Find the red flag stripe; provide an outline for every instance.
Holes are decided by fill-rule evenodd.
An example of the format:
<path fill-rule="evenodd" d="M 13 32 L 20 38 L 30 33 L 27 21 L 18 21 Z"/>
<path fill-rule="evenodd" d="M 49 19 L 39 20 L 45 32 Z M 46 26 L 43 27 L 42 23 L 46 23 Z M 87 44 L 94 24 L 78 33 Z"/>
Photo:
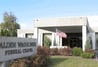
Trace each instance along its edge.
<path fill-rule="evenodd" d="M 56 34 L 60 36 L 60 37 L 67 38 L 67 34 L 66 34 L 63 32 L 57 30 L 56 33 Z"/>

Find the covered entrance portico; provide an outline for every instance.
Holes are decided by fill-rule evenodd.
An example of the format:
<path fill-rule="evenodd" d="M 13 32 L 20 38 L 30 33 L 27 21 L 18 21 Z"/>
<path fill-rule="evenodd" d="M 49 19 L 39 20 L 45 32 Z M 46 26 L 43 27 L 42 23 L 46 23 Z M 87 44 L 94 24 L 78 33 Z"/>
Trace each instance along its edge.
<path fill-rule="evenodd" d="M 35 34 L 36 32 L 36 37 L 38 40 L 38 45 L 39 43 L 42 47 L 43 45 L 43 34 L 47 33 L 51 33 L 51 37 L 50 35 L 51 41 L 51 46 L 49 47 L 53 48 L 57 47 L 55 48 L 60 48 L 66 46 L 70 46 L 71 48 L 76 47 L 80 47 L 84 50 L 83 51 L 85 50 L 85 45 L 87 37 L 87 22 L 88 22 L 86 17 L 69 17 L 71 18 L 67 17 L 67 18 L 65 17 L 63 18 L 54 18 L 40 19 L 36 21 L 35 22 L 34 26 L 35 25 L 36 30 Z M 62 38 L 57 35 L 56 34 L 56 29 L 57 29 L 67 34 L 67 38 Z"/>
<path fill-rule="evenodd" d="M 38 30 L 44 30 L 44 31 L 40 33 L 39 31 L 39 35 L 43 36 L 41 38 L 41 42 L 42 46 L 43 44 L 44 39 L 43 41 L 44 35 L 45 33 L 49 33 L 47 34 L 51 33 L 51 44 L 50 48 L 63 48 L 67 46 L 71 47 L 71 48 L 75 47 L 79 47 L 83 48 L 84 51 L 85 46 L 83 46 L 84 43 L 86 39 L 85 40 L 86 36 L 86 26 L 60 26 L 62 27 L 58 26 L 59 27 L 55 26 L 57 27 L 38 27 Z M 57 29 L 63 32 L 67 35 L 67 38 L 63 38 L 58 36 L 56 33 L 56 29 Z M 49 31 L 50 32 L 45 32 L 45 31 Z"/>

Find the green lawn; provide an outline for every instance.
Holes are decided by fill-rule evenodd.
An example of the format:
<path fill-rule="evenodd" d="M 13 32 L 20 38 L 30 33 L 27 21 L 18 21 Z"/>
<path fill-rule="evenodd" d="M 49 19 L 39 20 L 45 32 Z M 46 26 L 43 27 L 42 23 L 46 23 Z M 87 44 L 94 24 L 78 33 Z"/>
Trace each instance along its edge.
<path fill-rule="evenodd" d="M 98 61 L 97 61 L 94 59 L 84 59 L 80 57 L 68 56 L 52 56 L 51 59 L 52 65 L 49 67 L 98 67 Z"/>

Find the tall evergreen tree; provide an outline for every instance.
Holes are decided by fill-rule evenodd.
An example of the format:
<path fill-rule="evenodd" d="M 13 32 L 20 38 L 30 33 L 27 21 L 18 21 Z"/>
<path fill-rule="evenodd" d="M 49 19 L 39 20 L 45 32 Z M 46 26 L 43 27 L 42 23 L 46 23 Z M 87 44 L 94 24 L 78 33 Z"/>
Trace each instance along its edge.
<path fill-rule="evenodd" d="M 17 36 L 17 29 L 20 29 L 20 25 L 17 23 L 17 19 L 11 12 L 9 13 L 5 12 L 3 16 L 3 21 L 0 25 L 0 35 L 3 36 Z"/>

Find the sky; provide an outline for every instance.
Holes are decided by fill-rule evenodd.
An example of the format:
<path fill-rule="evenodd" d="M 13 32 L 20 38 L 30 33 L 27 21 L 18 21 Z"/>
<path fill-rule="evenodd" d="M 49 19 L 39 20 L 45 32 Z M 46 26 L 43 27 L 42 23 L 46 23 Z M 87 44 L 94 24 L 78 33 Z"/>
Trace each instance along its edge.
<path fill-rule="evenodd" d="M 17 18 L 17 24 L 18 22 L 21 26 L 21 29 L 32 29 L 33 27 L 33 21 L 36 19 L 43 18 L 56 17 L 60 17 L 75 16 L 97 16 L 98 14 L 98 0 L 0 0 L 0 22 L 3 22 L 3 16 L 4 12 L 12 12 Z"/>

